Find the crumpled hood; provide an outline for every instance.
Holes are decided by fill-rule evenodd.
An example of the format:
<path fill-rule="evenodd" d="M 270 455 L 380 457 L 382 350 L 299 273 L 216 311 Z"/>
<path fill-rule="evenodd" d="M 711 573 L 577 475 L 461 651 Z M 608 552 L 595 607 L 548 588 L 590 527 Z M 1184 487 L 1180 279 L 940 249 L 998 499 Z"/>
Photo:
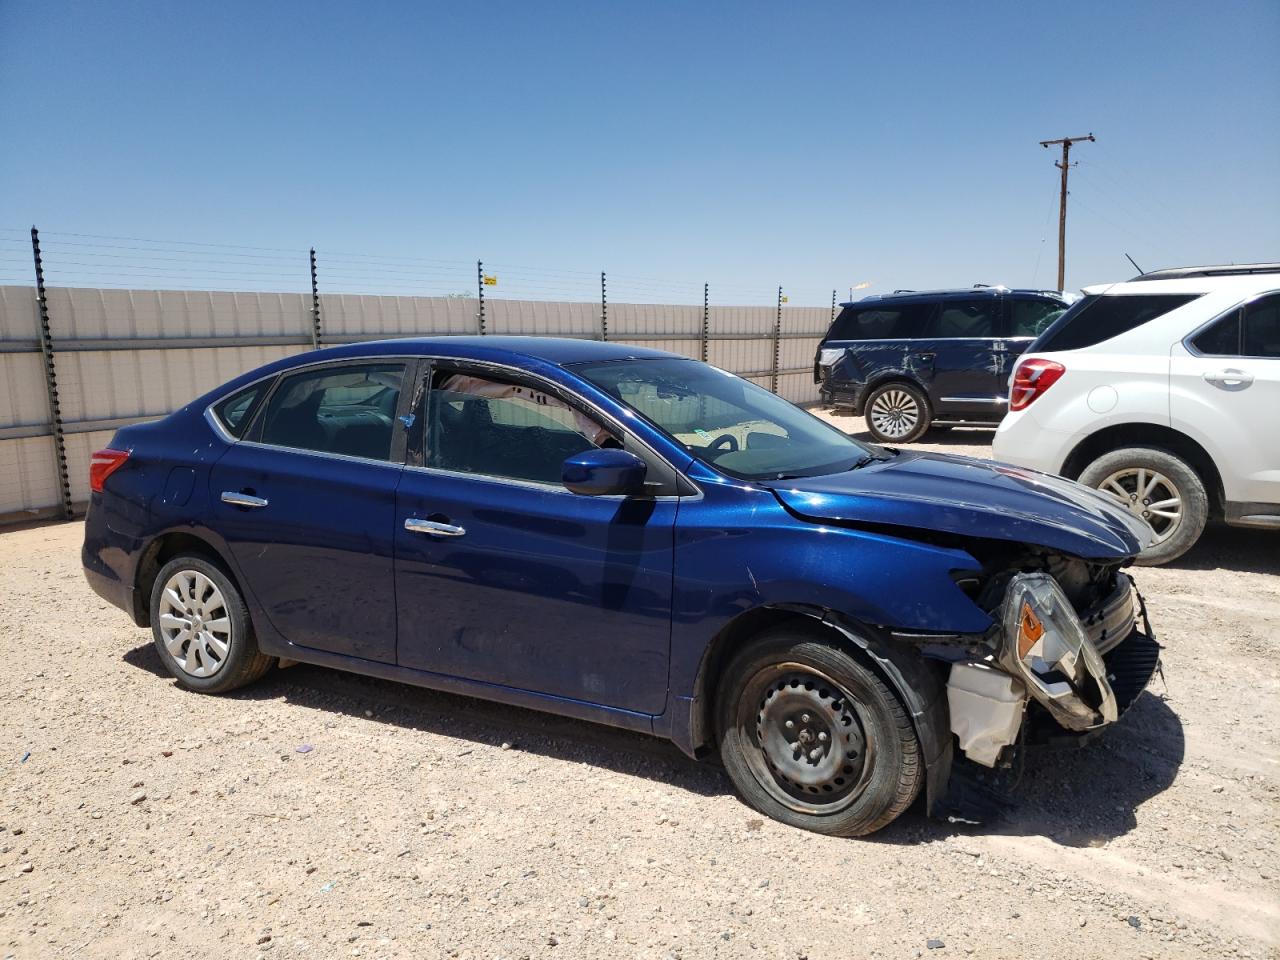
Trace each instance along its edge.
<path fill-rule="evenodd" d="M 896 456 L 839 474 L 765 482 L 788 509 L 809 520 L 876 524 L 1036 545 L 1091 560 L 1113 560 L 1133 556 L 1150 543 L 1154 534 L 1146 524 L 1101 494 L 1074 482 L 1028 469 L 966 457 L 917 452 L 900 452 Z"/>

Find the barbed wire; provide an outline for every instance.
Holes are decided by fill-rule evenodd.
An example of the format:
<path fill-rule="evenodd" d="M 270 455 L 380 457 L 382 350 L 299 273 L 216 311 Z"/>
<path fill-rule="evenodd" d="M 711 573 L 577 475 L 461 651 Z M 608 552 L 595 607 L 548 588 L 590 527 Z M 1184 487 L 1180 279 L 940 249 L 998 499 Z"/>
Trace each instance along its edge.
<path fill-rule="evenodd" d="M 309 251 L 281 247 L 51 230 L 39 232 L 46 283 L 52 287 L 89 286 L 111 288 L 310 293 Z M 322 249 L 317 253 L 318 286 L 322 295 L 345 293 L 366 295 L 477 297 L 477 261 Z M 705 296 L 711 306 L 772 305 L 777 301 L 777 285 L 722 284 L 709 280 L 605 272 L 607 300 L 617 303 L 701 306 Z M 541 266 L 497 260 L 483 262 L 482 273 L 494 282 L 485 286 L 485 299 L 496 299 L 601 303 L 601 272 L 592 270 Z M 0 227 L 0 267 L 5 282 L 30 283 L 30 229 Z M 809 296 L 812 305 L 826 304 L 828 295 Z"/>

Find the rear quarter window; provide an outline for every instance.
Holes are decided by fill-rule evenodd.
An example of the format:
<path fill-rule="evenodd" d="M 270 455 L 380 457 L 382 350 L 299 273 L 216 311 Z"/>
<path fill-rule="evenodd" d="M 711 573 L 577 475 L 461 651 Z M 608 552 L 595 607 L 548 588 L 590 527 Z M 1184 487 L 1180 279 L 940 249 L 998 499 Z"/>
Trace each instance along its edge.
<path fill-rule="evenodd" d="M 1168 294 L 1100 295 L 1094 294 L 1081 299 L 1056 320 L 1030 348 L 1042 352 L 1081 349 L 1096 345 L 1144 324 L 1198 298 L 1199 294 Z"/>
<path fill-rule="evenodd" d="M 250 416 L 270 381 L 265 381 L 250 386 L 220 401 L 214 408 L 215 414 L 227 432 L 236 437 L 242 437 L 249 422 Z"/>
<path fill-rule="evenodd" d="M 908 338 L 918 336 L 935 309 L 935 303 L 911 303 L 905 304 L 856 305 L 845 307 L 834 322 L 828 333 L 827 340 L 859 341 Z"/>

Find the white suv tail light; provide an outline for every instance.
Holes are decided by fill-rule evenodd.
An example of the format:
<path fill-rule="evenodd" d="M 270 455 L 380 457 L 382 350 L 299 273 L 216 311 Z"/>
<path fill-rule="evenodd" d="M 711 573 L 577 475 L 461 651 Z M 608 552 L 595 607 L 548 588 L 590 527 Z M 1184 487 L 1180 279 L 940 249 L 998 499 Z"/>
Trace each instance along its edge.
<path fill-rule="evenodd" d="M 1051 360 L 1033 357 L 1021 361 L 1015 370 L 1010 390 L 1010 409 L 1014 411 L 1021 410 L 1028 406 L 1063 376 L 1067 369 L 1061 364 Z"/>

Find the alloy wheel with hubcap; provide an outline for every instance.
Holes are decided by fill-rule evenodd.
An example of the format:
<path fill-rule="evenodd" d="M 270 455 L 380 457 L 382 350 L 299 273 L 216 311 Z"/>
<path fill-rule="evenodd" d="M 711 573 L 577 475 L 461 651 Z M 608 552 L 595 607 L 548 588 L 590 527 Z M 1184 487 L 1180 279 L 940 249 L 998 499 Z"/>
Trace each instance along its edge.
<path fill-rule="evenodd" d="M 149 612 L 154 644 L 162 662 L 182 687 L 205 693 L 227 693 L 263 677 L 275 664 L 277 658 L 262 654 L 244 600 L 227 570 L 211 556 L 181 555 L 168 560 L 156 574 L 151 586 Z"/>
<path fill-rule="evenodd" d="M 892 382 L 876 388 L 867 396 L 865 406 L 865 418 L 869 431 L 879 441 L 889 443 L 908 443 L 919 439 L 928 429 L 933 418 L 924 394 L 915 385 L 902 382 Z"/>
<path fill-rule="evenodd" d="M 164 585 L 160 601 L 159 629 L 165 647 L 179 668 L 192 677 L 209 678 L 225 666 L 233 639 L 232 624 L 223 594 L 208 576 L 196 570 L 180 570 L 172 575 Z"/>
<path fill-rule="evenodd" d="M 1081 470 L 1077 478 L 1148 524 L 1154 533 L 1152 541 L 1143 548 L 1135 561 L 1141 565 L 1155 565 L 1168 562 L 1182 555 L 1195 544 L 1207 524 L 1211 505 L 1205 481 L 1192 463 L 1173 451 L 1155 447 L 1126 447 L 1109 451 L 1099 456 Z"/>
<path fill-rule="evenodd" d="M 874 424 L 879 432 L 892 439 L 900 439 L 909 435 L 916 426 L 919 420 L 920 412 L 918 404 L 905 390 L 891 389 L 882 393 L 876 398 L 871 407 L 871 416 Z"/>
<path fill-rule="evenodd" d="M 1148 523 L 1156 534 L 1155 544 L 1162 543 L 1174 534 L 1182 520 L 1183 498 L 1176 484 L 1161 472 L 1143 467 L 1129 467 L 1113 472 L 1099 483 L 1096 489 L 1112 498 Z"/>

